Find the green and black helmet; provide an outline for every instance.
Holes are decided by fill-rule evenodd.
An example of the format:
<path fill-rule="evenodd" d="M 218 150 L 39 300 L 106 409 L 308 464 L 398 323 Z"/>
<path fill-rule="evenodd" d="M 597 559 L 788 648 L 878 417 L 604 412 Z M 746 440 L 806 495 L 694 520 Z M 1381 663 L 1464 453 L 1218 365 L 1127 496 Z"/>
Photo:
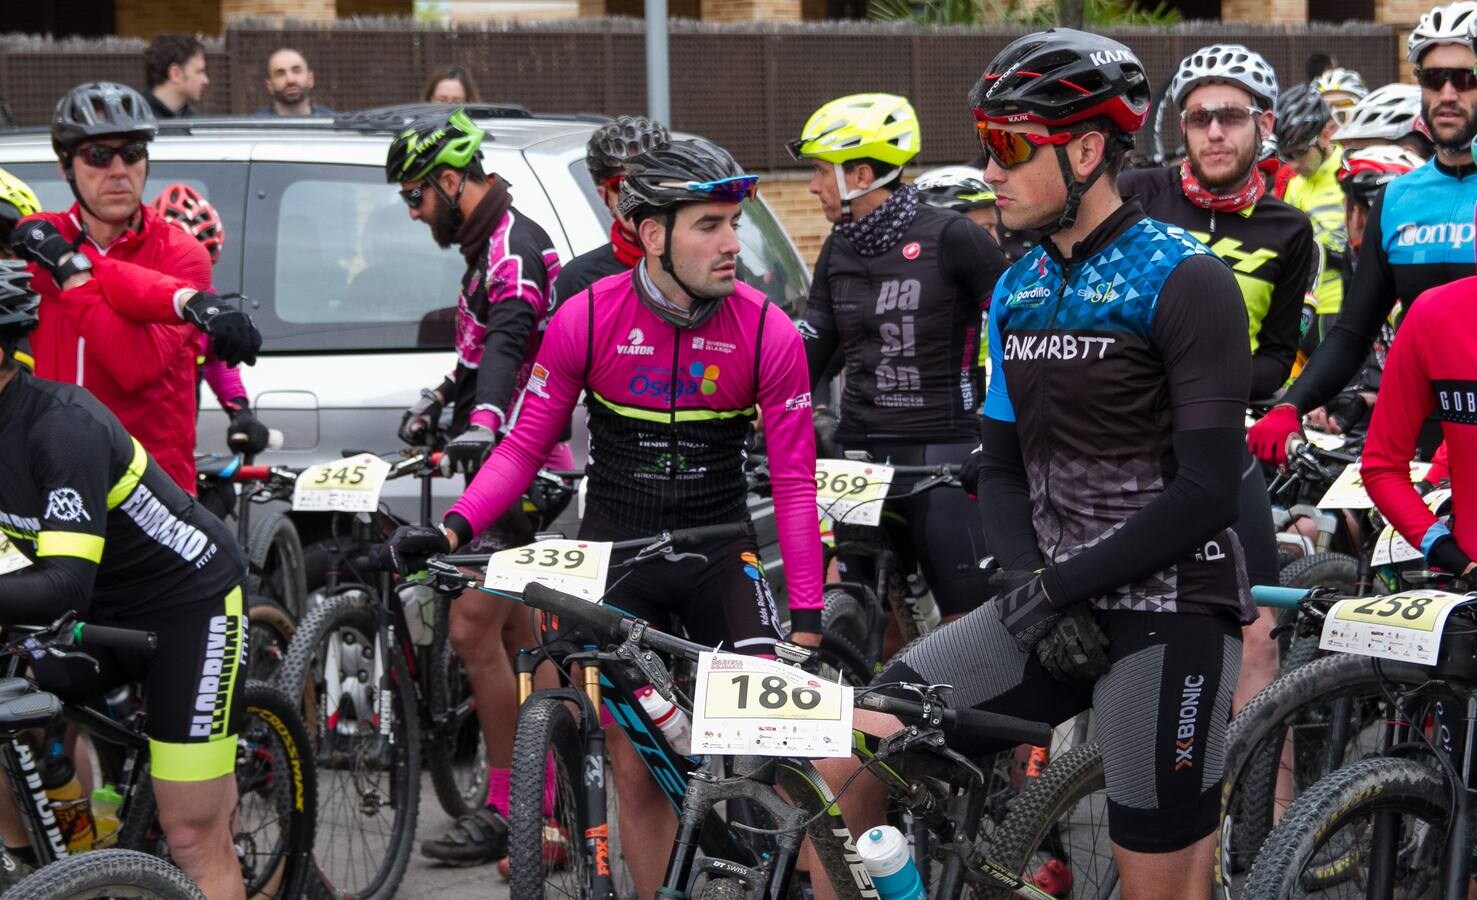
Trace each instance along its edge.
<path fill-rule="evenodd" d="M 441 165 L 462 171 L 480 158 L 479 148 L 486 134 L 472 120 L 463 107 L 459 108 L 446 119 L 427 119 L 414 123 L 399 133 L 392 142 L 386 159 L 386 176 L 389 183 L 405 183 L 422 179 Z"/>
<path fill-rule="evenodd" d="M 23 260 L 0 260 L 0 339 L 17 339 L 31 332 L 39 321 L 40 296 L 31 288 L 32 274 Z"/>

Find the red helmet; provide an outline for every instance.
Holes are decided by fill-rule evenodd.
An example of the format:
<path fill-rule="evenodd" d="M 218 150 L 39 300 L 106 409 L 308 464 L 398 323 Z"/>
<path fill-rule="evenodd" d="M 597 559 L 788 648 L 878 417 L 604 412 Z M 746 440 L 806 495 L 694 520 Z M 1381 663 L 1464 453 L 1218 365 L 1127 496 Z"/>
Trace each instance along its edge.
<path fill-rule="evenodd" d="M 166 219 L 175 223 L 198 240 L 209 252 L 212 264 L 218 260 L 225 238 L 224 226 L 216 210 L 208 200 L 187 183 L 174 183 L 165 187 L 152 203 L 152 207 Z"/>
<path fill-rule="evenodd" d="M 1366 207 L 1371 207 L 1380 188 L 1391 180 L 1424 164 L 1424 159 L 1402 146 L 1391 144 L 1363 148 L 1346 153 L 1337 175 L 1337 179 L 1349 198 Z"/>

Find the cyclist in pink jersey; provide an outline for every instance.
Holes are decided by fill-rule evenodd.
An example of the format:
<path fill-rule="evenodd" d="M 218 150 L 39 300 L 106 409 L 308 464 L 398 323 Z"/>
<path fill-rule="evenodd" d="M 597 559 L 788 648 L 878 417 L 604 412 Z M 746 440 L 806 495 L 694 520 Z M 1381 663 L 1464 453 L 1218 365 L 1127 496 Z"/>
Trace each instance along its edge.
<path fill-rule="evenodd" d="M 388 555 L 402 572 L 414 569 L 430 555 L 460 547 L 512 504 L 558 439 L 583 390 L 591 434 L 587 505 L 579 536 L 597 540 L 622 540 L 670 529 L 748 520 L 743 464 L 753 419 L 762 415 L 772 478 L 775 516 L 789 597 L 793 641 L 819 643 L 822 569 L 815 505 L 813 431 L 808 376 L 800 334 L 784 312 L 735 279 L 741 203 L 754 193 L 757 177 L 746 175 L 726 151 L 703 140 L 676 141 L 629 160 L 619 210 L 635 222 L 646 256 L 631 272 L 609 276 L 562 302 L 550 322 L 509 434 L 438 528 L 402 527 L 388 540 Z M 664 562 L 632 570 L 607 595 L 604 602 L 665 627 L 678 615 L 695 641 L 766 655 L 781 636 L 751 527 L 746 535 L 697 547 L 707 561 Z M 619 796 L 622 832 L 651 838 L 626 843 L 624 851 L 639 896 L 650 896 L 659 884 L 677 822 L 671 808 L 619 729 L 612 729 L 609 747 Z"/>

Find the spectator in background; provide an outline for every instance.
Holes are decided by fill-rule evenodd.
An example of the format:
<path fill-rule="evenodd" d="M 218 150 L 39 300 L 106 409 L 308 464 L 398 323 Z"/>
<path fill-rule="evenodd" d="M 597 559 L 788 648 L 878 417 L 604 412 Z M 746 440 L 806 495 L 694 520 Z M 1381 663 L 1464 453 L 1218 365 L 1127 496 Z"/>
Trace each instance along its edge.
<path fill-rule="evenodd" d="M 193 105 L 202 101 L 204 91 L 209 82 L 203 45 L 196 37 L 187 35 L 159 34 L 147 47 L 144 54 L 145 74 L 149 89 L 145 97 L 156 118 L 194 117 L 198 114 Z"/>
<path fill-rule="evenodd" d="M 470 74 L 461 66 L 449 65 L 433 70 L 426 84 L 422 98 L 425 102 L 461 105 L 480 102 L 480 95 Z"/>
<path fill-rule="evenodd" d="M 333 115 L 333 110 L 311 104 L 311 95 L 315 85 L 314 74 L 303 55 L 298 50 L 290 48 L 279 48 L 268 57 L 265 87 L 273 103 L 257 112 L 257 116 L 292 116 Z"/>

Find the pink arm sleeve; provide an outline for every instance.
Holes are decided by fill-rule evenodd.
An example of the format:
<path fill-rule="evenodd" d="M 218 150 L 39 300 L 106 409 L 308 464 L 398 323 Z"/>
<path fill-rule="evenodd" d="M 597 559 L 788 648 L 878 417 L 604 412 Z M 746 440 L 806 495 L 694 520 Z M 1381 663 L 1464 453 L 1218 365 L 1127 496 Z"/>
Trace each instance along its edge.
<path fill-rule="evenodd" d="M 205 358 L 205 363 L 202 369 L 204 379 L 223 408 L 230 409 L 230 401 L 248 397 L 247 393 L 237 368 L 228 366 L 225 362 L 216 357 L 211 347 L 209 337 L 201 333 L 202 352 Z"/>
<path fill-rule="evenodd" d="M 456 514 L 468 523 L 474 536 L 487 528 L 520 498 L 561 437 L 583 388 L 586 339 L 589 326 L 587 304 L 568 304 L 552 317 L 531 374 L 517 407 L 516 422 L 510 434 L 498 445 L 461 498 L 448 510 L 447 519 Z"/>
<path fill-rule="evenodd" d="M 822 555 L 816 505 L 814 431 L 807 364 L 800 335 L 793 324 L 777 309 L 771 309 L 765 317 L 766 330 L 760 368 L 759 406 L 763 420 L 770 471 L 777 532 L 784 563 L 790 610 L 818 610 L 822 608 Z"/>

